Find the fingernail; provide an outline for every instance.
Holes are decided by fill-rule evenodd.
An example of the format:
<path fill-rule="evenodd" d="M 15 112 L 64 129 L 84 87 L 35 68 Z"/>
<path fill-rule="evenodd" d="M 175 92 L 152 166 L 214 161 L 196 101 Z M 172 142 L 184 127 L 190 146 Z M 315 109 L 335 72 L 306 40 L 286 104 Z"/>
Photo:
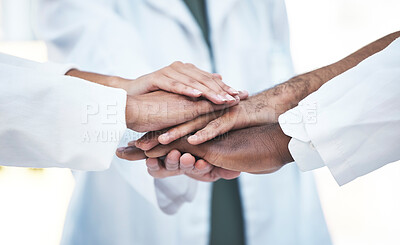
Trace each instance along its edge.
<path fill-rule="evenodd" d="M 202 92 L 196 89 L 193 89 L 192 92 L 192 94 L 197 96 L 202 94 Z"/>
<path fill-rule="evenodd" d="M 236 90 L 232 88 L 229 88 L 229 91 L 234 94 L 236 95 L 240 93 Z"/>
<path fill-rule="evenodd" d="M 127 154 L 128 154 L 136 150 L 138 148 L 134 147 L 130 146 L 131 147 L 124 147 L 126 148 L 122 151 Z"/>
<path fill-rule="evenodd" d="M 218 94 L 217 97 L 219 100 L 226 102 L 227 100 L 227 98 L 223 97 L 223 96 Z"/>
<path fill-rule="evenodd" d="M 235 98 L 228 94 L 225 96 L 229 101 L 235 101 Z"/>
<path fill-rule="evenodd" d="M 159 136 L 161 137 L 161 138 L 165 140 L 168 140 L 169 138 L 170 133 L 169 135 L 169 133 L 165 133 Z"/>
<path fill-rule="evenodd" d="M 241 98 L 237 95 L 235 95 L 234 97 L 238 102 L 240 99 Z"/>
<path fill-rule="evenodd" d="M 126 147 L 119 147 L 118 149 L 117 147 L 117 152 L 123 152 L 125 148 Z"/>

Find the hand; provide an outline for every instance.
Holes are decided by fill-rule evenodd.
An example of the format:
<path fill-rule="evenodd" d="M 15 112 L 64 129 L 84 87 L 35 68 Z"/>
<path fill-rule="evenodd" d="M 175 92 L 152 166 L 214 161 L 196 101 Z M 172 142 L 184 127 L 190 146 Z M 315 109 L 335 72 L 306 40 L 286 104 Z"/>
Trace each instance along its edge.
<path fill-rule="evenodd" d="M 143 132 L 159 130 L 180 124 L 181 123 L 191 120 L 201 115 L 215 111 L 221 110 L 227 107 L 240 103 L 236 100 L 226 104 L 221 105 L 217 105 L 207 100 L 192 99 L 188 97 L 167 92 L 161 91 L 157 91 L 142 95 L 134 96 L 128 96 L 126 108 L 126 121 L 128 128 L 129 128 L 138 132 Z"/>
<path fill-rule="evenodd" d="M 195 134 L 187 138 L 187 139 L 190 144 L 197 145 L 203 143 L 227 132 L 233 130 L 256 126 L 264 125 L 270 123 L 276 123 L 280 114 L 292 107 L 288 102 L 283 100 L 276 92 L 276 88 L 271 89 L 242 101 L 237 105 L 229 108 L 223 111 L 220 111 L 209 113 L 165 131 L 156 138 L 151 136 L 151 138 L 144 136 L 140 139 L 136 141 L 136 146 L 144 150 L 149 150 L 159 144 L 168 144 L 175 140 L 198 130 Z"/>
<path fill-rule="evenodd" d="M 175 62 L 170 65 L 161 69 L 133 80 L 126 79 L 115 76 L 108 76 L 87 72 L 80 71 L 75 69 L 68 71 L 66 75 L 74 76 L 97 83 L 112 87 L 121 88 L 127 91 L 127 94 L 131 96 L 136 96 L 159 90 L 161 90 L 196 98 L 202 96 L 217 104 L 221 104 L 238 100 L 239 92 L 223 83 L 220 75 L 216 74 L 212 74 L 199 69 L 192 64 L 179 62 Z"/>
<path fill-rule="evenodd" d="M 239 176 L 240 172 L 223 169 L 212 165 L 203 160 L 197 160 L 191 154 L 187 153 L 183 154 L 176 150 L 172 150 L 163 160 L 155 158 L 148 158 L 146 162 L 149 174 L 155 178 L 163 178 L 180 175 L 184 174 L 196 180 L 208 182 L 212 182 L 222 178 L 225 179 L 232 179 Z M 128 143 L 128 147 L 124 147 L 118 148 L 116 153 L 118 157 L 128 160 L 139 160 L 145 158 L 144 152 L 134 146 L 135 142 L 133 141 Z"/>
<path fill-rule="evenodd" d="M 131 95 L 145 94 L 146 93 L 158 90 L 162 90 L 191 97 L 198 97 L 202 96 L 217 104 L 221 104 L 227 102 L 236 100 L 239 92 L 222 82 L 222 77 L 217 74 L 212 74 L 199 69 L 197 67 L 189 63 L 175 62 L 170 65 L 154 72 L 140 77 L 131 82 L 119 84 L 123 88 Z"/>
<path fill-rule="evenodd" d="M 190 144 L 197 145 L 205 142 L 232 130 L 268 124 L 277 122 L 280 115 L 298 104 L 298 102 L 304 98 L 309 94 L 319 88 L 322 82 L 329 78 L 330 68 L 327 67 L 308 73 L 294 77 L 287 81 L 272 88 L 250 97 L 239 104 L 226 110 L 221 114 L 212 113 L 199 117 L 194 120 L 184 123 L 165 132 L 156 139 L 144 142 L 140 138 L 137 142 L 137 146 L 143 149 L 150 149 L 159 144 L 168 144 L 175 140 L 188 134 L 193 132 L 197 132 L 187 139 Z"/>
<path fill-rule="evenodd" d="M 287 163 L 292 162 L 293 160 L 288 149 L 288 144 L 291 138 L 284 134 L 278 124 L 272 124 L 263 126 L 254 127 L 233 131 L 207 142 L 196 146 L 189 144 L 185 137 L 177 140 L 168 145 L 160 145 L 144 153 L 151 158 L 157 158 L 166 155 L 174 149 L 176 149 L 180 152 L 190 153 L 206 161 L 215 166 L 226 169 L 236 171 L 240 171 L 254 173 L 268 173 L 275 172 Z"/>

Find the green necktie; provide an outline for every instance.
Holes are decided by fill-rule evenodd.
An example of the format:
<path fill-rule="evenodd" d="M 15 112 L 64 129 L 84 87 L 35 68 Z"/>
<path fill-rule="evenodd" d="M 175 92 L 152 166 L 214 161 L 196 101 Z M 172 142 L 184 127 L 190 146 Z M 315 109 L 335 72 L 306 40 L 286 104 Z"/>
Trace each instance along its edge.
<path fill-rule="evenodd" d="M 210 237 L 209 244 L 212 245 L 245 245 L 245 232 L 240 194 L 239 189 L 238 179 L 232 180 L 220 180 L 214 183 L 212 187 L 211 218 L 210 216 L 211 222 Z M 211 58 L 213 57 L 212 51 L 209 38 L 209 28 L 205 0 L 183 0 L 186 4 L 201 29 L 204 38 L 208 46 Z"/>
<path fill-rule="evenodd" d="M 211 47 L 209 39 L 209 28 L 207 14 L 205 1 L 203 0 L 182 0 L 184 1 L 191 12 L 193 16 L 197 22 L 202 32 L 204 38 L 210 50 Z"/>
<path fill-rule="evenodd" d="M 225 180 L 221 179 L 214 183 L 212 189 L 211 218 L 211 224 L 210 245 L 245 245 L 244 226 L 239 188 L 238 179 L 230 180 Z"/>

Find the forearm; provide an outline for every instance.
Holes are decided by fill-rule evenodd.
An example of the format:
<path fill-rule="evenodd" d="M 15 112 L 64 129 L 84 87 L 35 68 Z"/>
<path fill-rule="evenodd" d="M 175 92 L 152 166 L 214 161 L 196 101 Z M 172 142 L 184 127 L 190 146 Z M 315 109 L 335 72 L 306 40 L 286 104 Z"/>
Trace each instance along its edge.
<path fill-rule="evenodd" d="M 106 86 L 117 88 L 122 88 L 121 83 L 124 81 L 129 81 L 128 79 L 120 78 L 122 77 L 104 75 L 95 73 L 82 71 L 75 69 L 71 69 L 64 75 L 66 75 L 83 79 L 92 82 Z"/>
<path fill-rule="evenodd" d="M 324 84 L 333 78 L 341 74 L 354 67 L 367 58 L 384 49 L 397 38 L 400 36 L 400 31 L 388 35 L 362 48 L 339 61 L 329 65 L 307 73 L 296 76 L 287 81 L 257 95 L 254 97 L 263 97 L 264 101 L 268 101 L 268 104 L 274 108 L 278 116 L 285 111 L 294 107 L 303 99 L 320 88 Z"/>
<path fill-rule="evenodd" d="M 287 112 L 279 118 L 280 124 L 284 132 L 289 136 L 293 137 L 289 145 L 290 151 L 302 171 L 312 170 L 326 165 L 340 185 L 347 183 L 355 178 L 399 159 L 398 151 L 395 146 L 400 136 L 399 126 L 400 104 L 399 96 L 400 86 L 399 80 L 400 72 L 400 37 L 382 51 L 365 60 L 355 67 L 342 75 L 335 78 L 323 86 L 317 91 L 303 100 L 304 105 L 314 104 L 318 105 L 311 121 L 306 120 L 299 122 L 296 118 L 308 118 L 308 111 L 303 106 L 299 106 Z M 376 146 L 384 146 L 376 150 Z"/>

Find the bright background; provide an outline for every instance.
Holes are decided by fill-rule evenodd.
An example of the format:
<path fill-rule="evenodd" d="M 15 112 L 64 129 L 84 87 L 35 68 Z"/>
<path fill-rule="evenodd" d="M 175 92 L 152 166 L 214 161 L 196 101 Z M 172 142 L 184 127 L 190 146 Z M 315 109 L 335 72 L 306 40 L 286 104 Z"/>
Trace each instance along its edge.
<path fill-rule="evenodd" d="M 298 73 L 304 72 L 334 62 L 370 42 L 393 31 L 400 30 L 400 0 L 287 0 L 287 5 L 291 30 L 293 56 Z M 327 169 L 323 169 L 315 171 L 324 212 L 335 245 L 400 245 L 400 161 L 389 165 L 375 172 L 339 188 Z M 35 170 L 20 168 L 0 167 L 0 244 L 9 245 L 51 245 L 58 244 L 67 207 L 74 185 L 73 177 L 68 170 L 60 169 Z M 32 20 L 35 7 L 34 0 L 0 0 L 0 51 L 39 61 L 46 61 L 46 46 L 41 41 L 33 41 Z"/>

